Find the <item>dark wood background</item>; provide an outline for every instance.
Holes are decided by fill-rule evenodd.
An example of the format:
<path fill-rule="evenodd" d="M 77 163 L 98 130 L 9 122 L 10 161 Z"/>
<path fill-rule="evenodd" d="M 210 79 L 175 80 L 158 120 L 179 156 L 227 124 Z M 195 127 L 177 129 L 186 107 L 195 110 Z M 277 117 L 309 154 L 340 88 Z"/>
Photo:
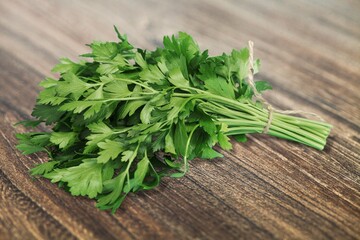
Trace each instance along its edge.
<path fill-rule="evenodd" d="M 360 109 L 360 2 L 353 0 L 303 0 L 295 1 L 275 0 L 271 1 L 253 0 L 240 1 L 234 0 L 223 1 L 211 0 L 188 1 L 184 0 L 162 1 L 80 1 L 60 0 L 42 1 L 0 0 L 0 239 L 292 239 L 360 239 Z M 283 109 L 300 109 L 317 113 L 334 126 L 325 151 L 319 151 L 294 143 L 262 135 L 253 135 L 246 144 L 234 143 L 233 151 L 223 152 L 225 158 L 212 161 L 194 161 L 186 177 L 179 179 L 167 179 L 155 190 L 129 196 L 115 216 L 98 210 L 92 201 L 79 197 L 72 197 L 44 179 L 32 179 L 28 173 L 30 167 L 47 159 L 39 155 L 23 156 L 15 148 L 14 133 L 24 131 L 21 127 L 14 129 L 14 123 L 29 116 L 39 89 L 37 85 L 50 71 L 59 58 L 64 56 L 76 59 L 77 55 L 89 51 L 85 45 L 93 40 L 116 40 L 112 24 L 117 25 L 136 46 L 152 49 L 161 44 L 162 36 L 182 30 L 194 35 L 203 49 L 208 48 L 213 55 L 246 46 L 246 42 L 251 39 L 255 42 L 255 56 L 262 60 L 261 74 L 256 78 L 268 80 L 275 89 L 265 95 L 273 105 Z"/>

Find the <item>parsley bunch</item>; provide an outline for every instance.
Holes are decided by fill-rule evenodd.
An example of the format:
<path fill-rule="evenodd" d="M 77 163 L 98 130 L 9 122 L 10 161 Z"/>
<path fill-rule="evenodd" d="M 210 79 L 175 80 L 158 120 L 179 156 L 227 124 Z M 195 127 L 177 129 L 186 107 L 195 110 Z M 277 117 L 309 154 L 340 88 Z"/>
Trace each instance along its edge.
<path fill-rule="evenodd" d="M 19 141 L 18 147 L 25 155 L 37 152 L 46 152 L 50 160 L 37 166 L 30 171 L 34 175 L 40 175 L 63 187 L 73 195 L 87 196 L 97 200 L 97 208 L 117 210 L 128 193 L 155 188 L 159 183 L 161 178 L 166 176 L 175 177 L 182 177 L 189 168 L 188 161 L 195 158 L 211 159 L 223 156 L 212 147 L 217 144 L 223 149 L 228 150 L 232 148 L 229 135 L 241 142 L 246 141 L 246 134 L 263 132 L 268 120 L 268 111 L 260 102 L 252 101 L 253 91 L 246 81 L 248 70 L 249 49 L 245 48 L 210 58 L 207 51 L 201 51 L 195 41 L 188 34 L 181 32 L 176 36 L 164 37 L 163 47 L 150 51 L 135 48 L 115 28 L 120 42 L 94 42 L 89 45 L 92 51 L 81 56 L 93 60 L 89 61 L 82 60 L 77 63 L 65 58 L 52 70 L 61 74 L 59 79 L 47 78 L 39 84 L 44 88 L 40 93 L 32 113 L 36 120 L 24 121 L 20 123 L 26 126 L 35 127 L 42 123 L 52 126 L 51 132 L 33 132 L 17 134 Z M 331 127 L 329 124 L 282 114 L 274 113 L 268 134 L 274 136 L 302 143 L 318 149 L 323 149 Z M 256 88 L 259 92 L 272 88 L 266 81 L 256 81 Z M 254 63 L 254 73 L 259 70 L 259 59 Z"/>

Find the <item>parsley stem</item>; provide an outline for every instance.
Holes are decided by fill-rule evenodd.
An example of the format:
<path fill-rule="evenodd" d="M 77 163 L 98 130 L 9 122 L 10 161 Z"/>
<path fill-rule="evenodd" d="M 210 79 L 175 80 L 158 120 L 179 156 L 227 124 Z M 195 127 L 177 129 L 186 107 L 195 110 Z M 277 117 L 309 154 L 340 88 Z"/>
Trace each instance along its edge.
<path fill-rule="evenodd" d="M 129 170 L 132 164 L 132 163 L 136 157 L 137 155 L 140 144 L 139 142 L 137 145 L 137 146 L 132 155 L 128 161 L 128 164 L 125 171 L 126 172 L 127 182 L 127 183 L 129 187 L 129 189 L 131 188 L 130 183 L 130 179 Z"/>
<path fill-rule="evenodd" d="M 139 97 L 132 97 L 118 98 L 114 98 L 102 100 L 102 102 L 117 101 L 121 101 L 136 100 L 147 100 L 150 98 L 148 97 L 143 96 Z"/>
<path fill-rule="evenodd" d="M 196 88 L 189 87 L 183 88 L 196 91 L 199 93 L 198 98 L 201 98 L 205 100 L 213 100 L 228 106 L 248 113 L 254 115 L 261 113 L 258 109 L 252 109 L 249 107 L 251 104 L 243 102 L 241 102 L 218 95 L 213 94 L 209 92 L 201 90 Z M 178 93 L 175 93 L 173 94 L 177 96 L 191 97 L 195 94 Z"/>
<path fill-rule="evenodd" d="M 327 131 L 327 126 L 319 125 L 315 122 L 309 122 L 305 121 L 305 129 L 301 127 L 302 119 L 294 117 L 290 118 L 296 123 L 289 121 L 285 122 L 278 118 L 278 115 L 274 116 L 268 135 L 279 136 L 284 136 L 288 139 L 306 144 L 321 150 L 325 144 L 328 130 Z M 219 123 L 227 123 L 230 127 L 228 132 L 232 133 L 236 131 L 238 135 L 240 130 L 241 133 L 262 133 L 265 126 L 268 120 L 268 114 L 267 110 L 258 108 L 255 115 L 246 116 L 246 113 L 242 112 L 238 112 L 225 107 L 220 107 L 215 104 L 212 107 L 209 101 L 207 106 L 204 104 L 198 106 L 205 107 L 207 112 L 212 112 L 212 116 L 221 115 L 226 115 L 231 118 L 227 120 L 223 118 L 218 118 Z M 315 135 L 314 131 L 308 131 L 309 127 L 311 129 L 321 129 Z M 237 106 L 244 105 L 244 103 L 239 102 Z M 252 110 L 256 110 L 254 106 Z M 241 106 L 240 109 L 244 108 Z"/>
<path fill-rule="evenodd" d="M 186 144 L 184 156 L 183 160 L 184 162 L 184 173 L 186 173 L 188 169 L 188 152 L 190 144 L 193 134 L 195 131 L 199 126 L 199 124 L 198 124 L 194 126 L 191 131 L 188 137 Z"/>
<path fill-rule="evenodd" d="M 144 88 L 149 90 L 154 93 L 158 93 L 159 92 L 150 87 L 144 84 L 138 82 L 134 80 L 129 79 L 119 78 L 115 77 L 114 79 L 116 80 L 132 83 L 138 85 Z"/>
<path fill-rule="evenodd" d="M 227 122 L 231 127 L 233 123 L 233 128 L 230 128 L 229 132 L 233 131 L 245 133 L 262 133 L 268 121 L 268 110 L 246 102 L 242 102 L 217 95 L 196 88 L 186 87 L 185 89 L 198 92 L 197 96 L 194 98 L 194 93 L 174 93 L 175 96 L 203 99 L 203 102 L 198 105 L 206 112 L 210 113 L 217 118 L 216 116 L 226 116 L 231 118 L 233 122 Z M 275 136 L 282 136 L 287 139 L 303 143 L 314 147 L 322 150 L 326 142 L 326 138 L 332 125 L 316 121 L 287 115 L 278 113 L 274 113 L 272 122 L 268 134 Z M 218 120 L 220 124 L 222 122 L 220 117 Z M 252 120 L 252 123 L 247 122 Z"/>

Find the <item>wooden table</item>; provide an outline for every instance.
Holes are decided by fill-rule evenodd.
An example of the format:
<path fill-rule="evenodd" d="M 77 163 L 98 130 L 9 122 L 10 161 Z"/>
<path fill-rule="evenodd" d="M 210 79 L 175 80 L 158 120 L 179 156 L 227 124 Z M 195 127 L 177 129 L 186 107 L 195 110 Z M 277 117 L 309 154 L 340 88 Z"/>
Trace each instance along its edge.
<path fill-rule="evenodd" d="M 197 1 L 176 0 L 170 1 L 36 1 L 0 1 L 0 239 L 230 239 L 360 239 L 360 109 L 360 2 L 348 0 L 336 0 L 264 1 L 260 0 L 232 1 L 201 0 Z M 63 55 L 75 59 L 78 55 L 89 51 L 85 44 L 94 40 L 116 40 L 112 24 L 117 25 L 136 46 L 152 49 L 160 45 L 163 35 L 185 30 L 196 38 L 203 49 L 209 48 L 212 55 L 246 46 L 248 39 L 255 41 L 255 56 L 262 60 L 262 70 L 256 78 L 268 80 L 275 89 L 264 96 L 275 106 L 284 109 L 300 109 L 317 113 L 335 126 L 323 152 L 302 145 L 262 135 L 251 136 L 246 144 L 234 143 L 233 151 L 223 152 L 225 158 L 212 161 L 194 161 L 188 174 L 183 179 L 167 179 L 155 190 L 129 196 L 116 215 L 97 210 L 91 200 L 71 196 L 46 180 L 30 178 L 28 168 L 46 159 L 39 155 L 23 156 L 15 148 L 15 133 L 25 129 L 12 127 L 14 123 L 29 116 L 39 89 L 37 85 L 46 75 L 51 76 L 50 69 Z"/>

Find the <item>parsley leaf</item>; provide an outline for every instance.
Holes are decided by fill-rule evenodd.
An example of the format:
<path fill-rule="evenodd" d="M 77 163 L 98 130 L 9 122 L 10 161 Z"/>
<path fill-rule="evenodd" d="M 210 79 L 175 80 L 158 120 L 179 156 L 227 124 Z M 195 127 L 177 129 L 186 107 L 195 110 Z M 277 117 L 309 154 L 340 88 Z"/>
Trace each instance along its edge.
<path fill-rule="evenodd" d="M 119 142 L 107 139 L 103 142 L 101 142 L 97 144 L 100 149 L 103 149 L 99 152 L 99 156 L 97 159 L 98 163 L 105 163 L 109 161 L 110 160 L 114 160 L 124 149 L 124 145 Z"/>
<path fill-rule="evenodd" d="M 59 148 L 64 149 L 74 144 L 74 143 L 77 139 L 77 133 L 75 132 L 54 132 L 51 134 L 50 141 L 51 142 L 59 146 Z"/>
<path fill-rule="evenodd" d="M 77 195 L 86 196 L 86 194 L 89 198 L 93 198 L 102 192 L 103 187 L 102 180 L 102 164 L 97 163 L 96 159 L 84 159 L 81 164 L 77 166 L 71 167 L 64 169 L 53 169 L 55 170 L 43 176 L 51 180 L 51 182 L 64 182 L 70 187 L 70 191 L 72 195 L 79 196 Z"/>

